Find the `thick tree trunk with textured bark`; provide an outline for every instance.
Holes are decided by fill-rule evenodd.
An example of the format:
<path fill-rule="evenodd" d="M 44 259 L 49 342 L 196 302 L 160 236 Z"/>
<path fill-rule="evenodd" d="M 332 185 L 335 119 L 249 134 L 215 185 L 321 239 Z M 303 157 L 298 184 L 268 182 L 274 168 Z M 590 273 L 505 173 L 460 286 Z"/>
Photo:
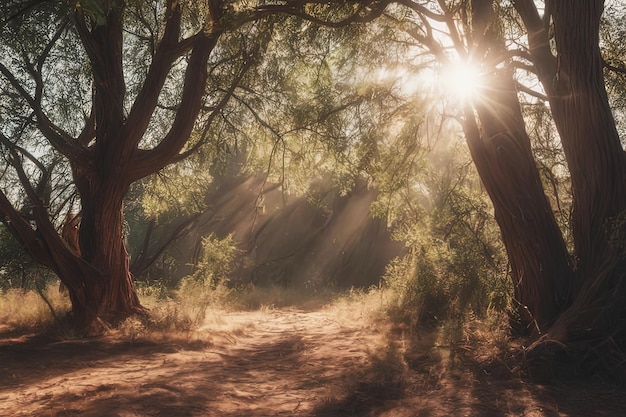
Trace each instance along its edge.
<path fill-rule="evenodd" d="M 531 57 L 538 76 L 543 85 L 561 141 L 571 175 L 573 199 L 572 226 L 575 250 L 571 261 L 543 191 L 521 115 L 512 77 L 501 70 L 491 81 L 487 99 L 466 111 L 465 129 L 472 156 L 493 203 L 511 265 L 516 288 L 516 298 L 538 325 L 537 338 L 530 351 L 543 354 L 557 350 L 591 366 L 608 359 L 604 366 L 613 367 L 624 358 L 622 353 L 626 347 L 626 290 L 624 279 L 626 272 L 626 257 L 622 246 L 611 241 L 612 236 L 624 236 L 624 222 L 617 219 L 626 211 L 626 192 L 624 156 L 604 86 L 603 63 L 599 48 L 599 29 L 603 0 L 591 0 L 573 4 L 556 1 L 546 3 L 552 19 L 556 52 L 551 49 L 547 18 L 541 19 L 532 0 L 516 0 L 514 4 L 527 28 Z M 487 58 L 501 47 L 484 35 L 482 47 Z M 490 33 L 486 22 L 481 33 Z"/>
<path fill-rule="evenodd" d="M 474 109 L 467 108 L 464 127 L 467 143 L 481 179 L 493 203 L 496 220 L 499 224 L 510 262 L 520 324 L 529 333 L 542 334 L 567 304 L 567 295 L 571 274 L 566 246 L 544 191 L 533 157 L 529 138 L 526 132 L 511 74 L 506 71 L 500 71 L 490 81 L 489 100 L 476 105 Z"/>
<path fill-rule="evenodd" d="M 131 275 L 129 271 L 129 260 L 124 241 L 123 228 L 123 199 L 127 188 L 106 184 L 89 195 L 91 199 L 82 198 L 83 210 L 79 232 L 79 245 L 82 258 L 100 272 L 92 285 L 85 285 L 86 297 L 91 300 L 87 302 L 96 312 L 98 317 L 108 323 L 114 324 L 129 316 L 143 311 L 134 289 Z"/>
<path fill-rule="evenodd" d="M 463 126 L 468 146 L 480 177 L 493 203 L 496 221 L 498 222 L 509 259 L 514 287 L 514 294 L 521 330 L 536 336 L 543 334 L 554 322 L 569 302 L 568 295 L 573 275 L 565 242 L 545 193 L 532 151 L 530 139 L 526 131 L 512 70 L 507 68 L 496 69 L 506 49 L 501 34 L 497 29 L 495 14 L 491 0 L 473 0 L 471 4 L 471 27 L 475 60 L 482 60 L 482 65 L 491 69 L 487 79 L 483 80 L 485 85 L 484 97 L 466 105 Z"/>
<path fill-rule="evenodd" d="M 626 269 L 626 256 L 620 243 L 611 242 L 612 236 L 623 236 L 624 223 L 616 220 L 626 211 L 626 184 L 624 155 L 606 93 L 603 74 L 603 62 L 599 47 L 600 18 L 603 10 L 603 0 L 581 2 L 575 8 L 555 1 L 551 6 L 556 46 L 556 65 L 551 79 L 547 70 L 542 72 L 544 87 L 551 81 L 552 91 L 547 86 L 552 114 L 559 133 L 571 175 L 573 195 L 572 225 L 576 258 L 576 273 L 570 296 L 573 303 L 561 316 L 545 340 L 567 341 L 571 347 L 576 344 L 587 345 L 590 350 L 604 344 L 623 350 L 626 346 L 626 338 L 623 320 L 626 316 L 626 291 L 624 284 Z M 547 67 L 542 60 L 537 59 L 538 67 Z"/>
<path fill-rule="evenodd" d="M 560 134 L 571 174 L 574 193 L 573 230 L 578 260 L 577 267 L 578 271 L 577 290 L 585 285 L 584 281 L 606 267 L 608 263 L 619 262 L 623 254 L 609 247 L 607 230 L 612 220 L 626 209 L 626 191 L 624 177 L 624 154 L 615 125 L 604 84 L 603 63 L 599 48 L 599 27 L 603 1 L 591 1 L 574 9 L 555 2 L 553 13 L 558 56 L 558 65 L 554 80 L 555 88 L 550 102 L 554 119 Z"/>

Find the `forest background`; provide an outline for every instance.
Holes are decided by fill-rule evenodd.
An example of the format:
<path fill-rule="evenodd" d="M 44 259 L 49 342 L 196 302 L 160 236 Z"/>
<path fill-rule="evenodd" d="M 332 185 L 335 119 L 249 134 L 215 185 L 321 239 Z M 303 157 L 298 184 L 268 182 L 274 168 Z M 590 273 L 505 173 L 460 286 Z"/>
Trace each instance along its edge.
<path fill-rule="evenodd" d="M 3 79 L 0 118 L 3 151 L 0 208 L 5 226 L 1 240 L 3 291 L 34 289 L 45 297 L 44 288 L 60 279 L 70 298 L 68 324 L 80 334 L 96 334 L 146 310 L 138 295 L 192 301 L 183 321 L 197 324 L 209 303 L 260 288 L 283 288 L 310 295 L 354 287 L 388 294 L 381 305 L 391 317 L 412 327 L 458 322 L 495 311 L 508 311 L 515 333 L 524 335 L 540 356 L 555 351 L 587 370 L 620 365 L 624 345 L 623 208 L 624 66 L 624 7 L 618 2 L 590 1 L 568 13 L 552 2 L 414 1 L 320 2 L 146 2 L 142 1 L 18 2 L 4 3 L 0 73 Z M 48 302 L 58 319 L 63 314 Z M 12 310 L 4 320 L 19 316 Z"/>

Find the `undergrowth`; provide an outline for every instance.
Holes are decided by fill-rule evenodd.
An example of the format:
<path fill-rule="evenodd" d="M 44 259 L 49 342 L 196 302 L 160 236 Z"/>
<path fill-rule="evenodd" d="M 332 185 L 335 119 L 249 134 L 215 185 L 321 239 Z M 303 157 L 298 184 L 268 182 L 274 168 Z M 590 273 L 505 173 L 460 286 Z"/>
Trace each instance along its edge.
<path fill-rule="evenodd" d="M 338 320 L 355 320 L 401 330 L 404 338 L 423 337 L 424 333 L 437 334 L 433 343 L 441 346 L 468 342 L 482 332 L 482 338 L 504 339 L 506 320 L 503 314 L 510 291 L 493 269 L 466 257 L 460 250 L 452 250 L 444 245 L 417 246 L 405 257 L 396 259 L 390 264 L 380 285 L 369 288 L 340 291 L 331 288 L 311 289 L 275 286 L 259 287 L 252 285 L 234 287 L 229 285 L 229 274 L 241 253 L 231 239 L 204 238 L 202 256 L 194 272 L 181 280 L 176 288 L 168 288 L 158 283 L 146 284 L 138 283 L 136 288 L 141 302 L 149 310 L 145 317 L 131 317 L 119 326 L 119 331 L 133 339 L 149 333 L 189 333 L 200 327 L 212 312 L 234 310 L 268 310 L 286 307 L 304 309 L 330 308 Z M 69 300 L 52 283 L 39 294 L 35 291 L 9 290 L 0 296 L 0 322 L 13 327 L 39 327 L 48 325 L 62 317 L 70 310 Z M 480 333 L 476 325 L 482 323 Z"/>
<path fill-rule="evenodd" d="M 0 323 L 4 324 L 12 328 L 20 329 L 29 328 L 39 328 L 48 326 L 59 320 L 68 313 L 71 308 L 69 298 L 65 295 L 60 293 L 58 289 L 58 283 L 49 283 L 46 287 L 35 290 L 10 289 L 1 294 L 0 299 Z"/>
<path fill-rule="evenodd" d="M 450 249 L 442 241 L 438 244 L 423 245 L 412 250 L 405 257 L 396 259 L 390 263 L 378 291 L 382 292 L 381 311 L 394 323 L 401 324 L 410 328 L 442 328 L 453 338 L 461 337 L 463 325 L 470 318 L 484 318 L 491 312 L 507 311 L 512 291 L 505 272 L 463 256 L 463 251 Z"/>

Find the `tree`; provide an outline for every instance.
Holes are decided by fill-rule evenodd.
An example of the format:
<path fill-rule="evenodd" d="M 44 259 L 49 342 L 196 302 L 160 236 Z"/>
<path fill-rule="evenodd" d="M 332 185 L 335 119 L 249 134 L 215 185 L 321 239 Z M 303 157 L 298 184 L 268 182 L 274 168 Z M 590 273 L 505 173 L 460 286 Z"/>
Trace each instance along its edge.
<path fill-rule="evenodd" d="M 614 57 L 609 65 L 603 60 L 599 36 L 605 1 L 591 0 L 573 4 L 555 1 L 516 0 L 511 2 L 493 2 L 489 0 L 455 1 L 421 1 L 389 1 L 346 2 L 339 6 L 291 1 L 267 7 L 267 11 L 288 13 L 322 25 L 338 27 L 380 18 L 389 22 L 409 41 L 435 59 L 435 65 L 444 68 L 458 60 L 467 68 L 480 68 L 483 93 L 477 98 L 462 102 L 460 122 L 466 141 L 483 184 L 491 199 L 509 259 L 521 326 L 535 341 L 529 352 L 564 352 L 591 367 L 599 363 L 612 367 L 621 362 L 626 344 L 624 289 L 626 258 L 621 242 L 624 236 L 625 190 L 624 153 L 609 102 L 605 82 L 605 71 L 623 72 L 623 64 Z M 564 236 L 569 230 L 561 230 L 546 195 L 529 135 L 523 109 L 530 100 L 549 107 L 570 174 L 572 209 L 570 224 L 573 246 L 569 251 Z"/>
<path fill-rule="evenodd" d="M 95 0 L 76 2 L 15 1 L 3 3 L 1 10 L 6 19 L 1 23 L 0 76 L 3 80 L 2 87 L 0 141 L 4 157 L 0 211 L 4 224 L 33 258 L 53 270 L 70 292 L 74 325 L 87 332 L 99 332 L 104 324 L 114 324 L 129 316 L 143 311 L 133 286 L 123 228 L 123 202 L 131 184 L 185 158 L 206 140 L 202 134 L 219 114 L 269 38 L 271 27 L 249 22 L 254 20 L 249 11 L 238 12 L 230 2 L 206 2 Z M 63 187 L 51 187 L 56 183 L 65 183 Z"/>

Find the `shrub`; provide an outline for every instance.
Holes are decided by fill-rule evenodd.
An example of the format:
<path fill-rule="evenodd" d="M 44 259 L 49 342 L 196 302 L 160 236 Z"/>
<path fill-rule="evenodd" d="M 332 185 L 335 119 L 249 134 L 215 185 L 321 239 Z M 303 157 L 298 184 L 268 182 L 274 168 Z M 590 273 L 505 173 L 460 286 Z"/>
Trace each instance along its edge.
<path fill-rule="evenodd" d="M 385 309 L 393 321 L 407 324 L 414 327 L 422 325 L 451 325 L 454 321 L 461 323 L 468 314 L 483 317 L 490 309 L 503 310 L 507 308 L 511 292 L 510 284 L 506 276 L 506 269 L 500 269 L 489 264 L 481 254 L 476 252 L 476 247 L 467 245 L 454 249 L 442 240 L 431 238 L 427 244 L 414 245 L 405 257 L 396 259 L 388 266 L 384 281 L 384 288 L 388 293 L 385 304 Z"/>
<path fill-rule="evenodd" d="M 229 276 L 240 254 L 240 250 L 238 249 L 230 236 L 220 240 L 211 235 L 202 240 L 202 256 L 193 274 L 182 279 L 176 294 L 182 313 L 187 316 L 193 325 L 198 325 L 204 320 L 206 311 L 210 306 L 226 307 L 229 303 L 229 297 L 232 291 L 228 286 Z"/>

